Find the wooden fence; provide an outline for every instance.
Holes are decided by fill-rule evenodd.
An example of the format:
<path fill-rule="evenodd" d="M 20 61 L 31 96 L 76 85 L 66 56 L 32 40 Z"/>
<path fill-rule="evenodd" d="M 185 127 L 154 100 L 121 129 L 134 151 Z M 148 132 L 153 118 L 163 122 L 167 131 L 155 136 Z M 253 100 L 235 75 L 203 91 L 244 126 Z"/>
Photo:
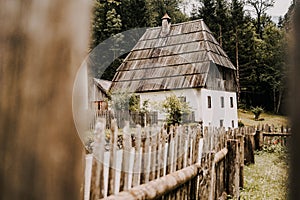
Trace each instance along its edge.
<path fill-rule="evenodd" d="M 243 173 L 244 163 L 246 163 L 255 148 L 256 135 L 262 135 L 257 133 L 265 133 L 255 127 L 245 127 L 227 131 L 223 128 L 216 128 L 206 127 L 203 129 L 199 126 L 171 126 L 170 128 L 154 126 L 142 128 L 138 126 L 135 128 L 130 128 L 129 123 L 120 131 L 117 127 L 116 122 L 112 122 L 113 128 L 110 130 L 105 129 L 97 135 L 94 145 L 93 154 L 87 154 L 86 160 L 85 200 L 90 199 L 181 199 L 226 199 L 228 195 L 238 199 L 239 195 L 239 188 L 243 186 Z M 102 120 L 104 128 L 106 120 Z"/>
<path fill-rule="evenodd" d="M 273 125 L 264 124 L 266 125 L 261 125 L 254 127 L 255 126 L 250 127 L 246 127 L 248 134 L 245 135 L 245 151 L 244 149 L 245 157 L 245 164 L 248 164 L 255 163 L 254 158 L 254 151 L 257 150 L 261 150 L 271 148 L 277 146 L 275 145 L 283 147 L 288 145 L 288 142 L 291 135 L 291 128 L 287 126 L 284 126 L 276 127 Z"/>
<path fill-rule="evenodd" d="M 106 128 L 110 129 L 111 125 L 111 121 L 112 119 L 116 119 L 118 127 L 118 128 L 122 128 L 124 127 L 126 122 L 129 121 L 130 127 L 134 127 L 138 124 L 142 126 L 142 127 L 147 126 L 151 126 L 158 123 L 158 113 L 157 111 L 147 112 L 149 113 L 134 112 L 118 110 L 117 111 L 105 110 L 95 110 L 93 114 L 94 115 L 91 121 L 90 126 L 90 128 L 93 132 L 98 118 L 105 118 L 106 120 Z M 182 123 L 186 124 L 187 123 L 194 123 L 195 121 L 195 113 L 194 111 L 190 113 L 184 113 L 182 116 Z"/>

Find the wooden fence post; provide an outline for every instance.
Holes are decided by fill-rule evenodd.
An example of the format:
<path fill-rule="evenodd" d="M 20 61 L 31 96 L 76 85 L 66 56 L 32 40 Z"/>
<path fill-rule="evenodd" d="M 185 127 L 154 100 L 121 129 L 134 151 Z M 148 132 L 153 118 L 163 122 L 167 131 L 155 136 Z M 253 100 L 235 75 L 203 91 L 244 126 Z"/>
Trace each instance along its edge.
<path fill-rule="evenodd" d="M 84 189 L 84 200 L 89 200 L 90 198 L 91 181 L 92 171 L 93 155 L 94 154 L 87 154 L 85 157 L 85 178 L 84 182 L 85 180 Z"/>
<path fill-rule="evenodd" d="M 261 150 L 262 148 L 263 137 L 262 133 L 263 135 L 262 131 L 258 130 L 257 129 L 254 136 L 255 144 L 255 150 Z"/>
<path fill-rule="evenodd" d="M 1 129 L 0 134 L 1 147 L 0 156 L 1 161 L 0 170 L 0 199 L 83 199 L 82 186 L 84 173 L 82 156 L 84 152 L 83 146 L 77 134 L 72 115 L 72 90 L 77 70 L 86 55 L 89 41 L 89 28 L 91 4 L 87 1 L 77 0 L 69 0 L 63 1 L 57 0 L 31 1 L 0 1 L 0 22 L 1 26 L 0 37 L 1 42 L 0 65 L 1 74 L 0 83 L 1 87 L 0 94 L 0 125 Z"/>
<path fill-rule="evenodd" d="M 211 152 L 210 155 L 211 160 L 208 160 L 212 163 L 211 167 L 210 171 L 211 169 L 210 176 L 211 177 L 210 184 L 210 188 L 208 194 L 209 192 L 209 199 L 215 199 L 216 187 L 216 163 L 214 161 L 215 156 L 215 152 Z"/>
<path fill-rule="evenodd" d="M 142 133 L 141 126 L 139 125 L 137 125 L 136 129 L 136 133 L 135 138 L 136 136 L 135 143 L 135 154 L 133 170 L 134 170 L 132 185 L 134 187 L 139 185 L 140 184 L 141 174 L 142 154 L 141 141 L 141 131 Z"/>
<path fill-rule="evenodd" d="M 246 165 L 249 164 L 253 164 L 255 163 L 254 158 L 254 154 L 253 143 L 252 145 L 253 141 L 253 135 L 247 134 L 246 133 L 245 138 L 244 151 L 245 161 L 244 161 Z"/>
<path fill-rule="evenodd" d="M 227 170 L 227 193 L 233 197 L 238 199 L 239 197 L 239 159 L 238 144 L 238 140 L 232 139 L 231 139 L 227 141 L 227 146 L 228 152 L 226 160 Z"/>
<path fill-rule="evenodd" d="M 244 130 L 243 129 L 239 132 L 241 133 L 237 136 L 237 138 L 239 141 L 239 149 L 240 165 L 240 173 L 239 171 L 240 178 L 239 176 L 240 183 L 240 187 L 244 188 L 244 179 L 243 175 L 244 167 L 244 150 L 245 152 L 244 146 L 244 142 L 245 138 L 244 134 Z"/>

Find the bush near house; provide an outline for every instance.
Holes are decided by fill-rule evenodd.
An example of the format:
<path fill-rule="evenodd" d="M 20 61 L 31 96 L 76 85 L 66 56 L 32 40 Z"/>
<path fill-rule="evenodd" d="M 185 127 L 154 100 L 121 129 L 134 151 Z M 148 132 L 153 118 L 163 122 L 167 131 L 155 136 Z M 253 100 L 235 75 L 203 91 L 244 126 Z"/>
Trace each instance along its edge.
<path fill-rule="evenodd" d="M 162 102 L 162 108 L 163 112 L 167 113 L 167 118 L 166 120 L 168 125 L 173 125 L 182 123 L 182 115 L 185 113 L 189 113 L 191 112 L 191 108 L 189 106 L 187 102 L 183 102 L 174 94 L 173 94 L 169 96 Z"/>

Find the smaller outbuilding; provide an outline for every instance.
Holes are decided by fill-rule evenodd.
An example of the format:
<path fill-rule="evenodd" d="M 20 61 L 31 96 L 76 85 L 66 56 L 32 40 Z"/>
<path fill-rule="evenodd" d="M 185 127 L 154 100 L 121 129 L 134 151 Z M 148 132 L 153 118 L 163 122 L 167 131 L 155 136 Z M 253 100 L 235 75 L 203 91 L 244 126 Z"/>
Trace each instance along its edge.
<path fill-rule="evenodd" d="M 105 80 L 101 79 L 93 78 L 93 85 L 90 98 L 92 105 L 92 107 L 96 110 L 102 111 L 108 109 L 108 105 L 107 102 L 109 98 L 108 92 L 112 82 L 110 81 Z"/>

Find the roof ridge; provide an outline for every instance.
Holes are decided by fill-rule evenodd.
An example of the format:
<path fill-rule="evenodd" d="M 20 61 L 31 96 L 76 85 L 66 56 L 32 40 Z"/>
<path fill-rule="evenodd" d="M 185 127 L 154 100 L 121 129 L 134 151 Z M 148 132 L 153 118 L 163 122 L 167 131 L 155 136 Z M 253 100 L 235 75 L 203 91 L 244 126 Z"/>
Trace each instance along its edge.
<path fill-rule="evenodd" d="M 184 24 L 193 23 L 200 21 L 204 21 L 202 18 L 200 19 L 192 20 L 178 23 L 172 24 L 171 22 L 171 27 L 180 25 Z M 162 26 L 157 26 L 155 27 L 148 27 L 147 30 L 151 30 L 160 29 L 161 27 Z M 210 29 L 209 32 L 211 32 Z"/>

